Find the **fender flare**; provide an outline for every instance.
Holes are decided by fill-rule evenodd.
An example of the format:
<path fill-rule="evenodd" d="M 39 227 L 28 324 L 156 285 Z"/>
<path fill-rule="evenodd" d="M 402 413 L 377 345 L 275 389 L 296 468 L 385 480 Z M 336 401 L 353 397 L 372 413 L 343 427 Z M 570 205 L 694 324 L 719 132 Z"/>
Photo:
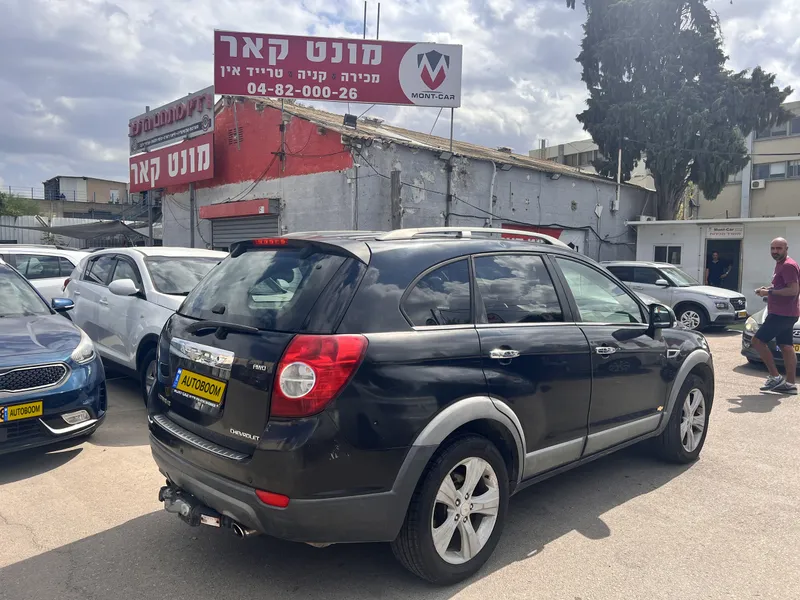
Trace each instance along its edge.
<path fill-rule="evenodd" d="M 693 351 L 688 355 L 679 368 L 673 383 L 661 421 L 655 433 L 660 435 L 666 427 L 672 415 L 672 412 L 677 404 L 678 396 L 683 385 L 691 371 L 698 365 L 703 364 L 709 364 L 711 361 L 711 355 L 706 349 L 698 348 Z"/>
<path fill-rule="evenodd" d="M 520 421 L 511 408 L 503 401 L 487 396 L 475 396 L 462 399 L 453 403 L 438 413 L 419 434 L 412 445 L 418 447 L 437 447 L 458 428 L 471 422 L 481 420 L 488 420 L 496 422 L 505 428 L 513 438 L 517 453 L 517 484 L 521 480 L 524 469 L 525 453 L 526 448 L 524 434 Z"/>

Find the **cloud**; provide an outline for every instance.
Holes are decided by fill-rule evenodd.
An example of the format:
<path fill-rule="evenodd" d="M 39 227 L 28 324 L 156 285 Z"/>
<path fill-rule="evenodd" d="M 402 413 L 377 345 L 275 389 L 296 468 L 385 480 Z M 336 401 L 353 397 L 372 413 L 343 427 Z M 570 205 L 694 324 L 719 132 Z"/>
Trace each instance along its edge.
<path fill-rule="evenodd" d="M 29 187 L 59 173 L 127 179 L 127 121 L 147 105 L 156 106 L 208 85 L 212 78 L 212 41 L 214 28 L 328 36 L 361 36 L 364 4 L 359 0 L 308 0 L 289 2 L 282 0 L 69 0 L 5 0 L 0 29 L 0 80 L 5 100 L 0 106 L 0 178 L 7 184 Z M 586 93 L 576 61 L 586 11 L 566 9 L 562 0 L 413 0 L 382 3 L 380 39 L 432 41 L 464 44 L 463 105 L 454 113 L 456 137 L 491 147 L 509 146 L 522 153 L 536 146 L 540 138 L 556 144 L 586 137 L 574 115 L 583 109 Z M 709 6 L 719 12 L 731 68 L 738 70 L 760 65 L 777 73 L 781 86 L 800 80 L 800 43 L 792 18 L 794 0 L 709 0 Z M 449 132 L 449 111 L 428 108 L 378 106 L 369 112 L 403 127 L 433 132 L 446 136 Z M 374 37 L 376 1 L 370 2 L 368 36 Z M 326 104 L 326 108 L 344 113 L 347 104 Z M 349 109 L 359 115 L 371 107 L 353 104 Z"/>

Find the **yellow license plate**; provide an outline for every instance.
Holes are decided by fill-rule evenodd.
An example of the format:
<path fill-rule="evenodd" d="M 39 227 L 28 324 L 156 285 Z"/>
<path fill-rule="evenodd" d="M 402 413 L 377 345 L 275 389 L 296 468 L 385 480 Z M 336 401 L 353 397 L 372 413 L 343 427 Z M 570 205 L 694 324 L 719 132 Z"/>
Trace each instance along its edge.
<path fill-rule="evenodd" d="M 795 344 L 794 347 L 794 351 L 796 352 L 800 352 L 800 344 Z"/>
<path fill-rule="evenodd" d="M 182 368 L 178 368 L 173 385 L 175 390 L 184 394 L 196 397 L 217 404 L 221 403 L 226 387 L 225 383 L 193 372 Z"/>
<path fill-rule="evenodd" d="M 6 422 L 38 417 L 43 416 L 43 402 L 41 401 L 27 403 L 0 407 L 0 422 Z"/>
<path fill-rule="evenodd" d="M 737 314 L 738 317 L 741 318 L 747 317 L 747 311 L 739 311 Z"/>

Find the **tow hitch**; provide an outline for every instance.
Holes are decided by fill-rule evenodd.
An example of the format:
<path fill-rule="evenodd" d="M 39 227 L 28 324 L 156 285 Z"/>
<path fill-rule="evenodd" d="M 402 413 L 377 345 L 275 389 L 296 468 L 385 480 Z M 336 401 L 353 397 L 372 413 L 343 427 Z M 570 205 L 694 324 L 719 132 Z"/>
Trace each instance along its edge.
<path fill-rule="evenodd" d="M 254 530 L 249 528 L 205 505 L 192 495 L 167 482 L 167 485 L 160 488 L 158 496 L 159 500 L 164 503 L 164 507 L 167 512 L 177 514 L 181 520 L 194 527 L 204 525 L 219 528 L 230 529 L 236 536 L 241 538 L 250 537 L 258 533 Z"/>

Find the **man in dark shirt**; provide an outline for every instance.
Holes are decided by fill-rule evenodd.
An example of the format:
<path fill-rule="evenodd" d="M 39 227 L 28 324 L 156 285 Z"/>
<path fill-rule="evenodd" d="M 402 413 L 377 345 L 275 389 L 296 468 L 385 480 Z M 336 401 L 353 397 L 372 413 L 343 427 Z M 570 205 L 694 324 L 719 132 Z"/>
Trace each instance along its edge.
<path fill-rule="evenodd" d="M 731 265 L 721 260 L 718 252 L 714 251 L 711 257 L 707 262 L 705 276 L 705 284 L 717 287 L 722 287 L 722 282 L 728 275 L 731 269 Z"/>
<path fill-rule="evenodd" d="M 793 332 L 794 326 L 800 316 L 800 266 L 788 256 L 788 242 L 781 237 L 771 241 L 771 254 L 776 263 L 771 286 L 758 289 L 754 292 L 761 297 L 767 297 L 767 316 L 753 338 L 753 346 L 769 370 L 769 376 L 761 390 L 797 395 L 796 377 L 797 359 L 793 344 Z M 779 374 L 770 350 L 767 345 L 772 339 L 776 340 L 783 356 L 786 374 L 785 378 Z"/>

